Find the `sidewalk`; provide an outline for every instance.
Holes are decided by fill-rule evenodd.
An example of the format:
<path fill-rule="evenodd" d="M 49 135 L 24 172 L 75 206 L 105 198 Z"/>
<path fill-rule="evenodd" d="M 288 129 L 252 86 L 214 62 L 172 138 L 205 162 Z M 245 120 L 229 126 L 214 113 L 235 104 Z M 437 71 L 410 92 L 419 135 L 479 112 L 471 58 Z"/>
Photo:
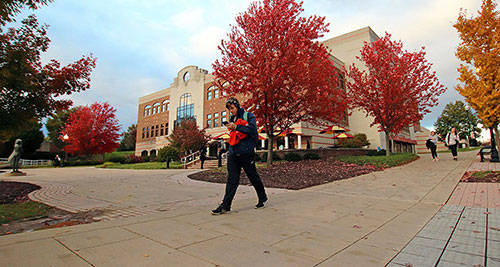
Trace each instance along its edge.
<path fill-rule="evenodd" d="M 475 159 L 475 152 L 461 153 L 459 162 L 452 161 L 450 155 L 442 155 L 442 160 L 435 163 L 425 156 L 417 161 L 407 165 L 297 191 L 280 193 L 273 196 L 265 209 L 253 210 L 255 199 L 241 199 L 234 202 L 233 211 L 229 215 L 211 216 L 209 210 L 214 207 L 213 203 L 189 207 L 183 207 L 148 215 L 89 224 L 0 237 L 0 265 L 5 266 L 69 266 L 247 266 L 383 266 L 396 256 L 439 210 L 448 199 L 462 175 Z"/>

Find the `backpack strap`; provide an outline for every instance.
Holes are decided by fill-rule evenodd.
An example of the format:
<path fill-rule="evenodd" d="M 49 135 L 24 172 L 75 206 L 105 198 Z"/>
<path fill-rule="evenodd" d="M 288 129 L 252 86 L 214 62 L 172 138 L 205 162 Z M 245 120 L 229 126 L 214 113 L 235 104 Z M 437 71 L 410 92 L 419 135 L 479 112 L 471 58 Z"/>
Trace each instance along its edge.
<path fill-rule="evenodd" d="M 243 120 L 247 122 L 248 122 L 248 113 L 246 110 L 243 115 Z"/>

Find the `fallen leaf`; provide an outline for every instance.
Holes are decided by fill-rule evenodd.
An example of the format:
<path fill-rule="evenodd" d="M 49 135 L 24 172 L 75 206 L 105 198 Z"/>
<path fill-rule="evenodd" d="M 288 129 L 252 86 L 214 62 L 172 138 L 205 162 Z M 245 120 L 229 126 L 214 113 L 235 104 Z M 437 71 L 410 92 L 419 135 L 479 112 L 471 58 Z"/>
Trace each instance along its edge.
<path fill-rule="evenodd" d="M 143 257 L 149 257 L 149 255 L 147 254 L 143 254 Z"/>
<path fill-rule="evenodd" d="M 475 230 L 472 232 L 477 233 L 482 233 L 479 231 Z"/>
<path fill-rule="evenodd" d="M 361 228 L 361 226 L 355 225 L 353 225 L 353 228 L 357 228 L 357 229 Z"/>
<path fill-rule="evenodd" d="M 270 254 L 270 251 L 266 251 L 268 250 L 264 251 L 265 254 Z"/>

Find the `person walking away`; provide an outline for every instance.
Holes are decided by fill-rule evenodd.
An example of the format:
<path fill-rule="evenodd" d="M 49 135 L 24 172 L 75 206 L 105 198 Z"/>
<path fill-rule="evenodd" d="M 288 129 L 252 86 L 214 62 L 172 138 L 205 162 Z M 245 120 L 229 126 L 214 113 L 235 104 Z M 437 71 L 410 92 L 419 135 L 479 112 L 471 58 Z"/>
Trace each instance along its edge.
<path fill-rule="evenodd" d="M 453 156 L 453 160 L 457 160 L 457 148 L 459 141 L 459 139 L 455 128 L 452 128 L 450 132 L 447 134 L 446 139 L 447 146 L 449 147 L 451 151 Z"/>
<path fill-rule="evenodd" d="M 231 131 L 232 136 L 227 155 L 227 165 L 228 175 L 226 185 L 225 194 L 222 203 L 216 209 L 212 210 L 212 215 L 218 215 L 226 213 L 230 211 L 232 202 L 239 184 L 241 169 L 242 167 L 251 183 L 255 189 L 258 197 L 258 202 L 255 208 L 260 208 L 264 207 L 264 203 L 268 200 L 264 186 L 255 166 L 255 146 L 258 135 L 255 116 L 251 113 L 244 110 L 240 105 L 236 98 L 230 97 L 226 103 L 226 109 L 232 114 L 226 128 Z"/>
<path fill-rule="evenodd" d="M 427 140 L 428 144 L 429 143 L 428 147 L 431 151 L 433 161 L 438 161 L 439 159 L 437 153 L 437 149 L 438 135 L 434 132 L 436 131 L 431 131 L 431 132 Z"/>
<path fill-rule="evenodd" d="M 220 140 L 219 146 L 220 146 L 218 154 L 218 167 L 221 167 L 222 165 L 222 155 L 227 152 L 226 144 L 224 140 Z"/>
<path fill-rule="evenodd" d="M 204 163 L 207 158 L 206 156 L 207 150 L 206 145 L 205 145 L 201 148 L 200 153 L 201 169 L 203 169 Z"/>

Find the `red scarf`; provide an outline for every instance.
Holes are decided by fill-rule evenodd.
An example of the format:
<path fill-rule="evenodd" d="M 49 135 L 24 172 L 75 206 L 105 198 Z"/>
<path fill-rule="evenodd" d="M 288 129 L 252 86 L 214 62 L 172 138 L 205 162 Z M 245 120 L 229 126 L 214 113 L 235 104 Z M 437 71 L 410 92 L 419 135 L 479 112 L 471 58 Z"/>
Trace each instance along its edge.
<path fill-rule="evenodd" d="M 233 146 L 239 143 L 242 139 L 246 138 L 247 134 L 245 134 L 235 130 L 234 130 L 230 132 L 229 144 L 232 146 Z M 248 122 L 241 119 L 239 119 L 234 123 L 237 125 L 245 126 L 248 125 Z"/>

